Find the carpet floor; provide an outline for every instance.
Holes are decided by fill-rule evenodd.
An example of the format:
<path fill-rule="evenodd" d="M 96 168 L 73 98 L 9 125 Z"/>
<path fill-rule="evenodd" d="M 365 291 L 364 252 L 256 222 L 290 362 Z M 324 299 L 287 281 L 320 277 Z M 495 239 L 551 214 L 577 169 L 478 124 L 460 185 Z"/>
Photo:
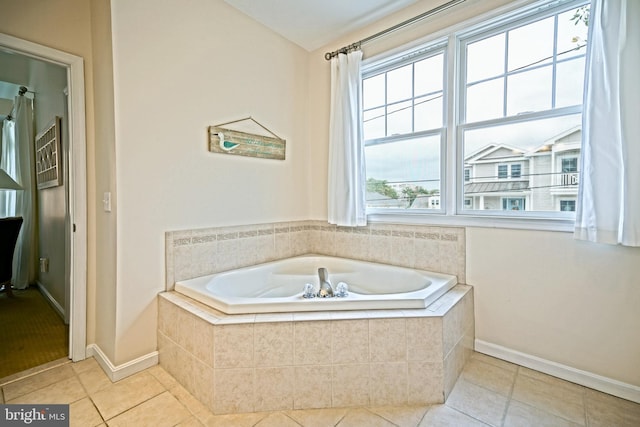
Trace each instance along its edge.
<path fill-rule="evenodd" d="M 68 326 L 64 324 L 63 320 L 45 299 L 37 287 L 30 287 L 24 290 L 13 290 L 14 297 L 10 298 L 6 293 L 0 294 L 0 379 L 13 374 L 68 356 Z"/>

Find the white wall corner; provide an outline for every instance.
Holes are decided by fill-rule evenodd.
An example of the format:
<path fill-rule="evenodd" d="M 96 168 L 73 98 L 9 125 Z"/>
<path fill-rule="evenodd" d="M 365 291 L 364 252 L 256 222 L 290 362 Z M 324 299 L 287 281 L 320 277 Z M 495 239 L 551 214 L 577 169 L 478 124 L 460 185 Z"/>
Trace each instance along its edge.
<path fill-rule="evenodd" d="M 117 366 L 113 364 L 100 348 L 97 344 L 91 344 L 87 346 L 87 356 L 89 357 L 93 356 L 112 382 L 118 381 L 153 366 L 157 365 L 159 360 L 158 357 L 159 353 L 156 351 L 152 352 L 133 360 Z"/>
<path fill-rule="evenodd" d="M 559 378 L 628 400 L 638 403 L 640 403 L 640 387 L 609 378 L 544 359 L 491 343 L 476 339 L 475 342 L 475 351 L 520 365 Z"/>

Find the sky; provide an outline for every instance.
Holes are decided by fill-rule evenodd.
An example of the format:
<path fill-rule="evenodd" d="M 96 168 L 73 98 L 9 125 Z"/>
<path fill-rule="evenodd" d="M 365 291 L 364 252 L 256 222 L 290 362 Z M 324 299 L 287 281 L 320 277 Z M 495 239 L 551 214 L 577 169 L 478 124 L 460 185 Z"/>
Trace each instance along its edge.
<path fill-rule="evenodd" d="M 466 108 L 461 114 L 461 123 L 471 123 L 503 117 L 516 117 L 520 114 L 582 104 L 582 96 L 585 48 L 575 49 L 586 44 L 587 28 L 583 23 L 575 24 L 571 19 L 574 13 L 573 9 L 558 15 L 557 41 L 554 45 L 554 18 L 552 17 L 503 33 L 467 44 L 466 92 Z M 386 76 L 387 87 L 385 92 L 385 74 L 365 80 L 363 84 L 364 127 L 365 139 L 385 137 L 384 108 L 377 108 L 385 103 L 385 93 L 388 103 L 399 102 L 388 110 L 397 112 L 388 116 L 387 135 L 401 135 L 412 131 L 412 103 L 401 101 L 411 97 L 413 87 L 416 99 L 415 116 L 415 131 L 438 128 L 443 122 L 443 55 L 437 52 L 432 56 L 416 63 L 414 79 L 410 65 L 388 72 Z M 366 148 L 367 176 L 390 181 L 407 181 L 430 180 L 432 184 L 424 184 L 424 188 L 437 188 L 440 172 L 440 136 L 432 136 L 394 142 Z M 537 148 L 550 138 L 581 123 L 580 113 L 569 116 L 466 131 L 463 136 L 465 156 L 491 143 L 500 143 L 526 150 Z M 556 65 L 551 60 L 554 49 L 558 52 Z"/>

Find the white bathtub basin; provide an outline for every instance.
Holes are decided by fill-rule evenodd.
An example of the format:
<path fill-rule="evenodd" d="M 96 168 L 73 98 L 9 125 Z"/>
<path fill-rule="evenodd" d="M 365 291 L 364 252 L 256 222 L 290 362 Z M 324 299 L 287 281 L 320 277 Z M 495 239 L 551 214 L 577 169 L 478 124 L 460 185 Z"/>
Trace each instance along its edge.
<path fill-rule="evenodd" d="M 289 312 L 312 311 L 389 309 L 406 309 L 425 308 L 458 283 L 455 276 L 367 262 L 326 256 L 306 255 L 177 282 L 174 290 L 228 314 Z M 302 298 L 304 285 L 311 282 L 317 290 L 319 283 L 317 270 L 322 267 L 327 268 L 334 289 L 339 282 L 345 282 L 349 288 L 349 295 L 344 298 Z"/>

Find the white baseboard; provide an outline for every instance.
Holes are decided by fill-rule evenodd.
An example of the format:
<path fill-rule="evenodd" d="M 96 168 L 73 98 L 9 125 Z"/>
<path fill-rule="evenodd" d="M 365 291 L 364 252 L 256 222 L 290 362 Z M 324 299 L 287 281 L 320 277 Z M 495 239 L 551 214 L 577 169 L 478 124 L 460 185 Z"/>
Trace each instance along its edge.
<path fill-rule="evenodd" d="M 43 284 L 38 281 L 36 281 L 36 283 L 40 291 L 45 297 L 55 310 L 56 310 L 63 320 L 66 318 L 65 315 L 65 310 L 54 298 Z"/>
<path fill-rule="evenodd" d="M 475 342 L 475 350 L 479 352 L 541 372 L 578 384 L 609 394 L 635 402 L 640 404 L 640 387 L 609 378 L 544 359 L 501 346 L 476 339 Z"/>
<path fill-rule="evenodd" d="M 97 344 L 91 344 L 87 346 L 87 357 L 93 356 L 105 372 L 112 382 L 115 382 L 153 366 L 158 364 L 158 352 L 156 351 L 120 365 L 115 366 L 100 348 Z"/>

